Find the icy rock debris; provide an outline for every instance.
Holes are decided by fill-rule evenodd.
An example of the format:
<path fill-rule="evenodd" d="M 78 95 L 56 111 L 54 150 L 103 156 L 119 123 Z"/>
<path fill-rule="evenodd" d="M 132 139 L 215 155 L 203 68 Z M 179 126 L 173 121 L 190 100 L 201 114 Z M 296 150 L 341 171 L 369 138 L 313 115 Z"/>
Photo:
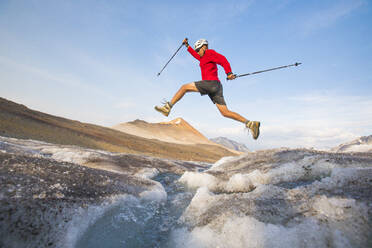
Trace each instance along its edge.
<path fill-rule="evenodd" d="M 195 170 L 207 167 L 207 165 L 199 163 L 162 159 L 139 155 L 112 153 L 73 146 L 66 146 L 31 140 L 24 140 L 0 137 L 0 247 L 74 247 L 81 239 L 83 234 L 103 218 L 115 211 L 123 209 L 128 213 L 131 220 L 141 219 L 142 213 L 154 216 L 153 227 L 148 234 L 148 240 L 152 241 L 152 236 L 161 232 L 155 230 L 173 226 L 167 223 L 158 228 L 159 211 L 167 205 L 169 195 L 166 187 L 160 183 L 151 179 L 163 173 L 172 175 L 176 172 L 181 173 L 187 170 Z M 170 198 L 177 204 L 182 204 L 178 209 L 183 209 L 184 199 L 192 199 L 185 194 L 185 198 L 181 195 L 176 199 Z M 127 234 L 142 233 L 138 228 L 143 226 L 127 226 Z M 172 184 L 175 179 L 169 175 L 168 184 Z M 163 221 L 174 220 L 170 217 Z M 96 239 L 92 242 L 97 245 Z"/>
<path fill-rule="evenodd" d="M 276 149 L 245 154 L 237 159 L 228 159 L 204 172 L 185 172 L 179 181 L 191 188 L 197 188 L 196 193 L 190 204 L 180 218 L 180 222 L 187 226 L 173 231 L 170 243 L 179 247 L 372 247 L 372 154 L 341 154 L 302 149 Z"/>

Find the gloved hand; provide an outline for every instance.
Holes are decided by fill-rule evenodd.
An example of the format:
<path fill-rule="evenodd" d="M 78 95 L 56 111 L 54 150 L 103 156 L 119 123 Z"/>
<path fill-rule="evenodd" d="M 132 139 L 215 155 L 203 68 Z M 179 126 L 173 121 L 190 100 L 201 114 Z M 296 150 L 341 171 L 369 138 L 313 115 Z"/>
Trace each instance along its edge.
<path fill-rule="evenodd" d="M 232 80 L 236 78 L 236 75 L 232 73 L 228 75 L 227 78 L 228 80 Z"/>
<path fill-rule="evenodd" d="M 188 41 L 188 40 L 189 39 L 185 38 L 182 43 L 183 44 L 187 47 L 189 46 Z"/>

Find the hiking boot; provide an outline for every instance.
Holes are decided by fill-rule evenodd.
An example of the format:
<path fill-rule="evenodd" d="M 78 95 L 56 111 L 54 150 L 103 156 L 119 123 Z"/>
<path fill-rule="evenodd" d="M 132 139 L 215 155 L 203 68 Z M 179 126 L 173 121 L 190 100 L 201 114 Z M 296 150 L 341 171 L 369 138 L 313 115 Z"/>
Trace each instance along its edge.
<path fill-rule="evenodd" d="M 246 127 L 251 130 L 253 139 L 255 139 L 256 140 L 259 136 L 260 132 L 259 127 L 260 129 L 260 122 L 256 121 L 249 121 L 246 123 Z"/>
<path fill-rule="evenodd" d="M 172 107 L 173 106 L 169 103 L 171 102 L 165 102 L 163 106 L 159 107 L 160 106 L 155 106 L 155 110 L 156 110 L 166 116 L 168 116 Z"/>

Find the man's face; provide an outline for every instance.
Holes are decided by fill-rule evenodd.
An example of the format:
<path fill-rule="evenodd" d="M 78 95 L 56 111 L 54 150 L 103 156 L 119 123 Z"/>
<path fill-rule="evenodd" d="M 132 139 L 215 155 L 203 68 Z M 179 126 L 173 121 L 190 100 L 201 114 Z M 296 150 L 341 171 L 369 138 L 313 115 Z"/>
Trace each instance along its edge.
<path fill-rule="evenodd" d="M 199 49 L 195 51 L 202 57 L 204 56 L 205 52 L 207 49 L 206 45 L 204 45 Z"/>

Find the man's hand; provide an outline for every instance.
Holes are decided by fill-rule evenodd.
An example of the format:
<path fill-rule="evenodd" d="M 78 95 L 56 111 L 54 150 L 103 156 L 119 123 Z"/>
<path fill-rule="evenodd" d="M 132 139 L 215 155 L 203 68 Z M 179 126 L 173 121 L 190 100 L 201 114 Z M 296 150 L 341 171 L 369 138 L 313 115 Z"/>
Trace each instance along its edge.
<path fill-rule="evenodd" d="M 185 38 L 182 43 L 183 44 L 187 47 L 189 46 L 188 41 L 188 40 L 189 39 Z"/>
<path fill-rule="evenodd" d="M 236 77 L 236 75 L 232 73 L 228 75 L 227 78 L 229 80 L 234 80 Z"/>

